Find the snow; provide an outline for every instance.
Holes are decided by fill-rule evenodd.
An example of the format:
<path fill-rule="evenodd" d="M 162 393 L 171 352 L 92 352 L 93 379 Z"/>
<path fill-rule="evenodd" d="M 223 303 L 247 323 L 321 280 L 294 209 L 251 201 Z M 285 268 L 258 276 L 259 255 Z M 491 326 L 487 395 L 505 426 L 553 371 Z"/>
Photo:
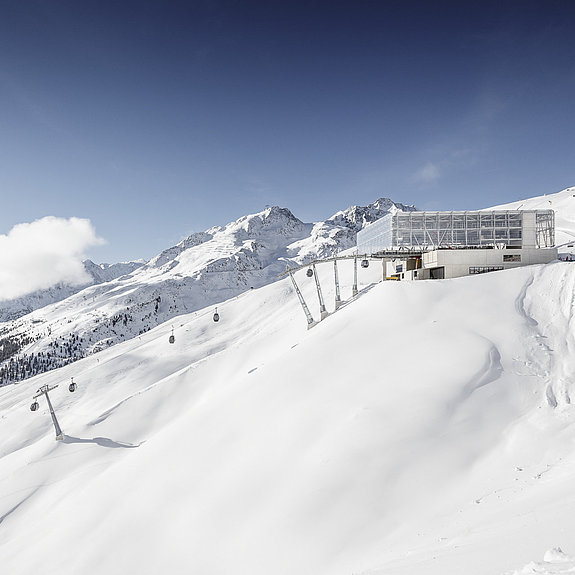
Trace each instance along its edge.
<path fill-rule="evenodd" d="M 50 288 L 37 290 L 30 293 L 30 284 L 27 285 L 26 295 L 9 300 L 0 301 L 0 322 L 7 322 L 17 319 L 31 312 L 67 298 L 80 291 L 89 285 L 99 284 L 111 281 L 122 276 L 128 275 L 143 265 L 146 262 L 127 262 L 115 264 L 96 264 L 89 260 L 84 260 L 83 265 L 87 281 L 78 285 L 60 282 Z"/>
<path fill-rule="evenodd" d="M 381 266 L 360 267 L 360 295 L 351 298 L 352 261 L 338 266 L 344 305 L 334 312 L 333 264 L 321 264 L 317 269 L 330 315 L 310 331 L 289 278 L 239 293 L 218 305 L 219 323 L 212 322 L 212 305 L 176 317 L 118 344 L 59 369 L 0 389 L 0 563 L 3 572 L 25 575 L 96 575 L 177 573 L 275 575 L 507 575 L 575 573 L 574 519 L 575 515 L 575 420 L 572 375 L 575 370 L 575 263 L 560 262 L 450 280 L 419 282 L 381 282 Z M 113 281 L 114 287 L 95 286 L 43 312 L 54 321 L 86 323 L 105 301 L 141 296 L 129 279 Z M 44 398 L 37 413 L 28 408 L 39 386 L 59 384 L 50 396 L 66 438 L 57 442 Z M 294 275 L 315 319 L 319 318 L 315 281 L 302 270 Z M 561 219 L 570 219 L 567 190 Z M 66 390 L 72 376 L 79 386 L 73 395 Z M 167 342 L 173 328 L 175 344 Z"/>
<path fill-rule="evenodd" d="M 224 226 L 193 234 L 178 244 L 164 251 L 145 265 L 137 262 L 97 266 L 90 261 L 84 264 L 96 284 L 79 291 L 67 285 L 27 296 L 0 309 L 0 318 L 16 320 L 0 326 L 0 384 L 13 382 L 65 364 L 140 334 L 178 315 L 218 304 L 251 288 L 257 288 L 277 280 L 288 264 L 297 265 L 350 247 L 355 244 L 356 232 L 366 223 L 391 211 L 413 208 L 383 198 L 366 207 L 353 206 L 318 224 L 304 224 L 285 208 L 271 207 L 259 213 L 245 216 Z M 14 360 L 17 369 L 6 374 L 6 366 L 9 359 Z M 38 354 L 51 354 L 40 365 L 37 360 Z M 2 342 L 7 342 L 10 354 L 3 353 Z M 54 305 L 46 305 L 51 298 Z"/>
<path fill-rule="evenodd" d="M 575 558 L 568 556 L 559 548 L 553 548 L 546 552 L 542 562 L 538 562 L 532 561 L 522 569 L 509 572 L 504 575 L 525 575 L 534 574 L 549 575 L 571 573 L 575 573 Z"/>
<path fill-rule="evenodd" d="M 553 209 L 555 213 L 556 237 L 556 245 L 561 246 L 571 243 L 575 240 L 575 187 L 571 187 L 559 192 L 522 200 L 494 207 L 493 209 L 508 209 L 512 210 L 519 209 L 527 210 L 544 209 Z"/>
<path fill-rule="evenodd" d="M 379 282 L 379 265 L 362 270 L 362 293 L 351 302 L 351 264 L 339 269 L 345 305 L 310 331 L 288 279 L 247 292 L 218 306 L 221 322 L 213 323 L 211 307 L 189 314 L 74 364 L 0 390 L 0 563 L 7 573 L 151 573 L 350 574 L 503 574 L 544 556 L 546 549 L 569 545 L 575 498 L 571 486 L 575 468 L 573 419 L 567 377 L 574 341 L 570 331 L 575 267 L 561 263 L 438 282 Z M 51 395 L 66 440 L 57 443 L 43 397 L 38 413 L 27 409 L 36 388 L 60 383 Z M 302 271 L 295 276 L 314 315 L 318 315 L 314 284 Z M 333 312 L 332 266 L 318 266 L 328 309 Z M 546 555 L 542 564 L 549 574 L 569 564 Z M 79 385 L 75 394 L 66 392 L 71 376 Z M 167 343 L 173 324 L 176 343 Z"/>

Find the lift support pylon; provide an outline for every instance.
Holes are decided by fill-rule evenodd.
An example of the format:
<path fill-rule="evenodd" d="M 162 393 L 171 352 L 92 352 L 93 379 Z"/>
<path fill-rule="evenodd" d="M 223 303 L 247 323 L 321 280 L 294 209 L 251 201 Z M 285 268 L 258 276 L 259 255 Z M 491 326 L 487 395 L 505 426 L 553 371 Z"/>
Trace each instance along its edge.
<path fill-rule="evenodd" d="M 57 384 L 51 387 L 45 385 L 38 389 L 36 394 L 33 398 L 35 399 L 41 395 L 45 395 L 54 427 L 56 434 L 56 440 L 63 440 L 63 433 L 61 429 L 57 419 L 52 405 L 49 397 L 48 392 L 59 386 Z"/>
<path fill-rule="evenodd" d="M 357 296 L 358 292 L 357 267 L 357 256 L 355 256 L 354 259 L 354 273 L 353 280 L 352 293 L 352 297 L 353 297 Z"/>
<path fill-rule="evenodd" d="M 334 259 L 334 269 L 335 291 L 335 310 L 337 310 L 342 304 L 343 303 L 341 299 L 340 292 L 340 288 L 338 274 L 337 259 Z"/>
<path fill-rule="evenodd" d="M 324 319 L 328 316 L 321 289 L 319 278 L 316 270 L 315 263 L 312 264 L 314 278 L 315 280 L 318 296 L 320 311 L 320 321 Z"/>
<path fill-rule="evenodd" d="M 293 284 L 295 290 L 303 310 L 306 316 L 308 330 L 309 329 L 314 326 L 318 322 L 315 322 L 304 299 L 302 294 L 295 280 L 293 273 L 289 270 L 289 274 Z"/>

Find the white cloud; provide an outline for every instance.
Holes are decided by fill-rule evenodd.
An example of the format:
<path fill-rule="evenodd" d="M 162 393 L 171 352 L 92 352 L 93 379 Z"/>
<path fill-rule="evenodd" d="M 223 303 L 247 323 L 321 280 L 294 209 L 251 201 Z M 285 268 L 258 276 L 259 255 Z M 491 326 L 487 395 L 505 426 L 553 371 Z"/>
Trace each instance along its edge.
<path fill-rule="evenodd" d="M 97 237 L 95 230 L 89 220 L 74 217 L 67 219 L 49 216 L 30 223 L 17 224 L 7 235 L 0 235 L 0 300 L 16 298 L 40 289 L 48 288 L 61 282 L 73 285 L 79 285 L 90 280 L 83 267 L 84 251 L 88 247 L 105 243 L 102 239 Z"/>
<path fill-rule="evenodd" d="M 440 175 L 440 170 L 438 166 L 432 162 L 428 162 L 427 164 L 420 169 L 413 175 L 412 180 L 417 183 L 426 184 L 431 183 L 439 179 Z"/>

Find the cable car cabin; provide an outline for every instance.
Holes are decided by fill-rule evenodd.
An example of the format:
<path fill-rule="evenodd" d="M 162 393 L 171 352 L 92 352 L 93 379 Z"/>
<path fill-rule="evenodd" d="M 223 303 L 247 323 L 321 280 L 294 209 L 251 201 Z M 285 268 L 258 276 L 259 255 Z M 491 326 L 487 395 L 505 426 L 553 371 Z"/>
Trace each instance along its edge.
<path fill-rule="evenodd" d="M 369 267 L 369 261 L 367 259 L 363 259 L 361 262 L 361 266 L 362 268 L 366 268 Z"/>
<path fill-rule="evenodd" d="M 213 320 L 214 322 L 218 322 L 220 318 L 220 317 L 217 311 L 217 307 L 213 316 Z"/>
<path fill-rule="evenodd" d="M 169 336 L 169 342 L 170 344 L 174 344 L 175 342 L 175 337 L 173 334 Z"/>
<path fill-rule="evenodd" d="M 36 401 L 31 404 L 30 409 L 31 411 L 35 411 L 38 410 L 39 406 L 38 402 Z"/>
<path fill-rule="evenodd" d="M 307 277 L 312 277 L 313 275 L 313 270 L 310 268 L 309 267 L 306 273 Z"/>
<path fill-rule="evenodd" d="M 70 383 L 68 388 L 70 392 L 74 392 L 76 390 L 77 386 L 77 384 L 73 382 L 71 383 Z"/>

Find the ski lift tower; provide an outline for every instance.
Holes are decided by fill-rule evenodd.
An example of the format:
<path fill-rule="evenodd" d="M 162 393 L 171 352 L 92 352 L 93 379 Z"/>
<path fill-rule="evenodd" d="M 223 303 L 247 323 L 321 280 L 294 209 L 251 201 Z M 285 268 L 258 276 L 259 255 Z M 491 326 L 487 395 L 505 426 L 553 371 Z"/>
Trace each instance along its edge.
<path fill-rule="evenodd" d="M 32 398 L 35 400 L 42 395 L 45 395 L 56 434 L 56 440 L 63 440 L 63 433 L 58 422 L 49 397 L 48 392 L 59 386 L 57 384 L 51 387 L 47 385 L 42 386 L 38 389 L 36 395 Z M 30 408 L 32 411 L 36 411 L 39 406 L 37 401 L 33 402 Z M 70 386 L 75 385 L 73 382 Z"/>
<path fill-rule="evenodd" d="M 308 307 L 298 286 L 296 282 L 293 274 L 289 267 L 287 267 L 287 271 L 292 281 L 295 290 L 303 310 L 306 316 L 308 330 L 317 324 L 313 319 Z"/>
<path fill-rule="evenodd" d="M 320 321 L 324 320 L 328 315 L 324 301 L 322 292 L 314 261 L 312 264 L 313 274 L 315 280 L 318 297 L 320 310 Z"/>
<path fill-rule="evenodd" d="M 343 303 L 341 299 L 339 282 L 338 275 L 337 260 L 337 256 L 333 258 L 334 265 L 334 269 L 335 291 L 335 310 L 337 310 Z"/>

